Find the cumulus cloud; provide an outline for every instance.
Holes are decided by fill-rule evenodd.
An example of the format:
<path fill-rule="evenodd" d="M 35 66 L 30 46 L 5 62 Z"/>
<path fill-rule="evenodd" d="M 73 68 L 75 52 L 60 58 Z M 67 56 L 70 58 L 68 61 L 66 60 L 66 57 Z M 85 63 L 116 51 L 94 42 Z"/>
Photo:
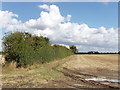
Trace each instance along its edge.
<path fill-rule="evenodd" d="M 50 38 L 53 44 L 59 44 L 64 45 L 68 47 L 68 45 L 76 45 L 80 51 L 85 51 L 85 50 L 89 51 L 91 47 L 91 49 L 102 51 L 100 50 L 108 50 L 106 51 L 113 50 L 117 50 L 118 36 L 118 30 L 113 28 L 107 29 L 106 28 L 101 26 L 100 28 L 91 28 L 86 24 L 71 23 L 71 17 L 73 17 L 69 14 L 65 16 L 67 17 L 63 17 L 60 12 L 59 7 L 55 5 L 49 5 L 43 4 L 45 5 L 39 5 L 38 7 L 44 10 L 40 13 L 40 17 L 37 19 L 31 19 L 23 23 L 21 21 L 17 20 L 18 15 L 11 12 L 5 11 L 0 11 L 0 21 L 1 19 L 5 22 L 4 23 L 0 23 L 0 27 L 3 26 L 5 31 L 11 30 L 15 31 L 18 30 L 30 32 L 32 34 L 40 36 L 41 35 Z M 0 22 L 2 22 L 1 20 Z"/>
<path fill-rule="evenodd" d="M 44 4 L 45 5 L 40 5 L 37 7 L 45 9 L 49 11 L 50 9 L 50 7 L 48 5 Z"/>
<path fill-rule="evenodd" d="M 66 21 L 70 21 L 72 16 L 71 15 L 67 15 L 66 20 Z"/>
<path fill-rule="evenodd" d="M 10 25 L 15 25 L 21 22 L 19 22 L 19 21 L 14 18 L 19 16 L 18 15 L 11 12 L 5 11 L 0 11 L 0 18 L 1 22 L 0 23 L 0 27 L 5 28 L 9 25 L 12 24 Z"/>
<path fill-rule="evenodd" d="M 43 5 L 38 6 L 43 9 L 48 10 L 48 12 L 42 11 L 40 14 L 40 18 L 39 18 L 35 20 L 32 19 L 26 22 L 25 25 L 32 28 L 36 28 L 42 30 L 46 29 L 47 28 L 51 28 L 58 25 L 59 23 L 64 22 L 64 17 L 61 16 L 59 9 L 56 5 L 51 5 L 49 6 L 45 4 Z"/>

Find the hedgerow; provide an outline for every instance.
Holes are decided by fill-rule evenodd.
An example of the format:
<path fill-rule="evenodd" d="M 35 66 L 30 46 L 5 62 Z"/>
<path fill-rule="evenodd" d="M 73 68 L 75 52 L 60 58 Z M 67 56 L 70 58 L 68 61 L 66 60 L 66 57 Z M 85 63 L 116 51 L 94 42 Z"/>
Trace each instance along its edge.
<path fill-rule="evenodd" d="M 33 65 L 35 63 L 42 63 L 49 62 L 56 59 L 60 59 L 73 54 L 72 50 L 69 49 L 64 46 L 58 45 L 51 45 L 50 41 L 48 40 L 50 39 L 42 36 L 35 36 L 28 33 L 22 32 L 16 32 L 14 33 L 10 33 L 6 34 L 4 38 L 3 39 L 4 50 L 5 54 L 5 58 L 7 62 L 9 62 L 13 61 L 17 62 L 17 67 L 25 67 L 31 65 Z"/>

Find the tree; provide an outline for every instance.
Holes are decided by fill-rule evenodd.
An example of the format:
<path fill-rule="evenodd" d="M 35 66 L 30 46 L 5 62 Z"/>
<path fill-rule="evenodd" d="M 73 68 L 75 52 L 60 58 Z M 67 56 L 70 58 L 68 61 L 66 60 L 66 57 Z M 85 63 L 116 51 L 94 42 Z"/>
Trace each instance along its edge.
<path fill-rule="evenodd" d="M 73 54 L 73 52 L 69 49 L 64 46 L 58 45 L 54 45 L 52 46 L 49 40 L 49 38 L 41 36 L 35 36 L 28 33 L 22 32 L 16 32 L 14 33 L 9 33 L 4 36 L 3 41 L 5 56 L 6 61 L 8 62 L 15 61 L 17 63 L 17 67 L 25 67 L 31 65 L 35 63 L 48 62 L 52 60 L 57 59 L 63 58 L 65 57 Z"/>
<path fill-rule="evenodd" d="M 70 49 L 73 53 L 77 53 L 78 52 L 76 46 L 72 45 L 68 47 L 70 48 Z"/>
<path fill-rule="evenodd" d="M 35 61 L 34 59 L 38 60 L 39 59 L 40 61 L 40 55 L 38 55 L 38 53 L 41 47 L 50 46 L 50 43 L 48 38 L 40 36 L 41 37 L 36 36 L 32 36 L 31 34 L 24 32 L 25 33 L 20 32 L 17 32 L 13 33 L 9 33 L 6 35 L 5 36 L 3 39 L 4 51 L 6 53 L 5 58 L 7 62 L 9 62 L 13 61 L 17 62 L 17 66 L 25 66 L 33 64 L 34 60 Z"/>

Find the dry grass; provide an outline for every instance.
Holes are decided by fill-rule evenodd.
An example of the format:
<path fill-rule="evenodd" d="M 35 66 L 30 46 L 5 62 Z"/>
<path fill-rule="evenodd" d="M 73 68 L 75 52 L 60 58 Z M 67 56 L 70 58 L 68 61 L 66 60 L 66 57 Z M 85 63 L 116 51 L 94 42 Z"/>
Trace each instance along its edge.
<path fill-rule="evenodd" d="M 99 55 L 76 55 L 75 54 L 74 59 L 72 59 L 64 64 L 63 63 L 63 67 L 67 68 L 71 70 L 75 70 L 80 72 L 89 74 L 93 74 L 97 76 L 104 76 L 110 78 L 114 78 L 118 79 L 118 56 L 119 55 L 115 54 L 101 55 L 103 54 Z"/>
<path fill-rule="evenodd" d="M 55 60 L 49 63 L 42 64 L 38 65 L 37 64 L 27 68 L 21 68 L 17 69 L 17 68 L 13 70 L 11 69 L 7 70 L 8 69 L 4 68 L 5 70 L 3 70 L 3 80 L 2 84 L 3 82 L 3 87 L 25 87 L 23 88 L 32 87 L 41 87 L 40 85 L 46 84 L 47 83 L 52 80 L 57 79 L 61 79 L 61 78 L 65 79 L 64 75 L 63 74 L 52 69 L 53 68 L 58 68 L 56 69 L 60 68 L 59 69 L 61 68 L 57 66 L 59 65 L 60 67 L 61 65 L 62 64 L 67 61 L 71 58 L 71 56 L 64 59 L 60 60 Z"/>
<path fill-rule="evenodd" d="M 70 61 L 65 63 L 63 66 L 64 67 L 66 67 L 70 69 L 79 69 L 83 68 L 81 69 L 90 68 L 103 68 L 111 70 L 118 71 L 118 55 L 117 54 L 113 55 L 112 54 L 110 55 L 75 55 L 73 58 L 72 57 Z"/>
<path fill-rule="evenodd" d="M 0 64 L 5 64 L 5 60 L 3 55 L 0 55 Z"/>
<path fill-rule="evenodd" d="M 31 88 L 38 87 L 38 88 L 46 86 L 51 84 L 50 82 L 55 80 L 62 81 L 62 80 L 66 82 L 68 81 L 68 78 L 65 77 L 63 73 L 55 71 L 53 68 L 55 68 L 61 70 L 62 70 L 63 67 L 65 67 L 72 70 L 76 70 L 80 72 L 88 73 L 92 74 L 94 73 L 96 75 L 100 75 L 100 73 L 107 73 L 113 75 L 113 73 L 117 72 L 118 70 L 118 55 L 73 55 L 71 56 L 61 60 L 56 60 L 49 63 L 41 64 L 37 65 L 37 64 L 27 68 L 21 68 L 17 69 L 3 70 L 3 87 L 12 87 L 29 88 L 27 87 Z M 73 83 L 73 81 L 69 81 L 72 83 Z"/>

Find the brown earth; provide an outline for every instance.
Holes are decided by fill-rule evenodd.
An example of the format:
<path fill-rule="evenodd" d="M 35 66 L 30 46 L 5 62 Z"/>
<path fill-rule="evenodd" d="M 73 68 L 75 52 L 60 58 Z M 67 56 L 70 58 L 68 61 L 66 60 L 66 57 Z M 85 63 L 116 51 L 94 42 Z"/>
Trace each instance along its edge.
<path fill-rule="evenodd" d="M 61 60 L 56 60 L 49 63 L 38 65 L 24 69 L 20 69 L 12 70 L 9 71 L 3 70 L 3 75 L 2 80 L 3 84 L 3 88 L 16 88 L 14 87 L 25 88 L 119 88 L 119 83 L 115 82 L 105 81 L 99 81 L 87 80 L 85 79 L 96 77 L 94 78 L 100 77 L 104 77 L 108 79 L 118 79 L 118 55 L 116 54 L 108 54 L 104 55 L 100 54 L 101 55 L 95 54 L 88 55 L 83 54 L 85 55 L 75 55 L 65 58 Z"/>

